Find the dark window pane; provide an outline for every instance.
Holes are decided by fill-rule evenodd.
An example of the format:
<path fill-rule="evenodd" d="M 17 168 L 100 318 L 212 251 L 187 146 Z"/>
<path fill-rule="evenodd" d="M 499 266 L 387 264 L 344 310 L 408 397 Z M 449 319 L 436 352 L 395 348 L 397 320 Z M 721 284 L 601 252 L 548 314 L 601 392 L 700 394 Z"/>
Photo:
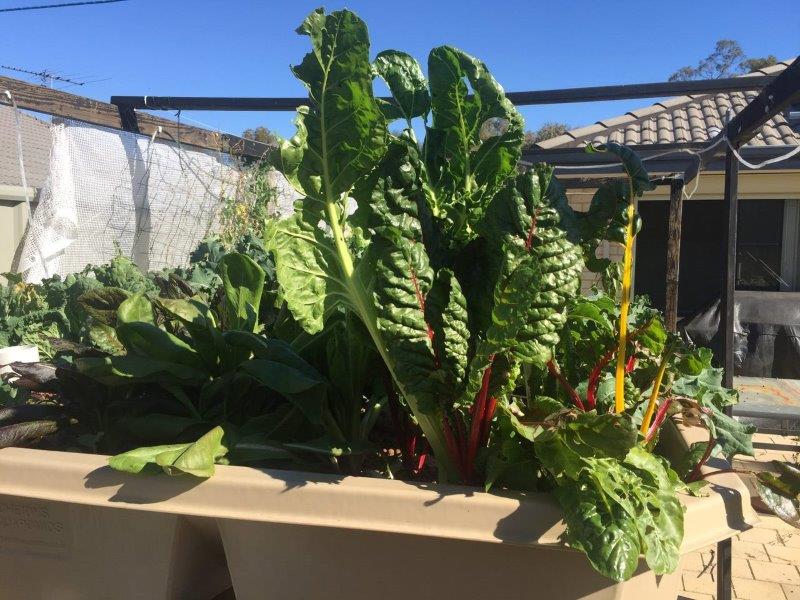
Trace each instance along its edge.
<path fill-rule="evenodd" d="M 679 314 L 685 316 L 703 308 L 721 296 L 725 258 L 724 247 L 724 203 L 719 200 L 691 200 L 684 202 L 683 208 L 679 295 Z M 783 200 L 742 200 L 740 204 L 739 214 L 737 272 L 737 289 L 778 290 L 780 267 L 783 220 Z M 656 307 L 663 309 L 665 300 L 666 255 L 669 203 L 665 201 L 641 201 L 638 208 L 644 223 L 636 242 L 635 293 L 648 295 Z"/>
<path fill-rule="evenodd" d="M 739 209 L 737 251 L 737 273 L 736 288 L 743 290 L 753 290 L 776 291 L 780 290 L 781 252 L 784 205 L 784 200 L 756 200 L 754 201 L 741 201 Z"/>

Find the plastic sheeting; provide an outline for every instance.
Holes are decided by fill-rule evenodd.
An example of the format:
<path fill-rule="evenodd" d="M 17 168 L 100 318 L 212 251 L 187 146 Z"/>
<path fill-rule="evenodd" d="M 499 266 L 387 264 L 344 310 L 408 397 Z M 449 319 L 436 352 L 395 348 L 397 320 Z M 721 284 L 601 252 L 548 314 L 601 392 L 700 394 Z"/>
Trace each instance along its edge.
<path fill-rule="evenodd" d="M 144 136 L 67 121 L 52 127 L 53 141 L 48 179 L 22 249 L 18 270 L 24 273 L 28 281 L 40 281 L 43 277 L 80 271 L 89 263 L 105 263 L 120 251 L 145 270 L 184 265 L 195 246 L 215 229 L 224 198 L 234 192 L 240 173 L 229 157 L 223 154 L 193 149 L 173 143 L 155 142 Z"/>
<path fill-rule="evenodd" d="M 800 293 L 790 292 L 767 292 L 737 291 L 734 300 L 734 351 L 735 375 L 743 376 L 800 379 Z M 718 365 L 723 363 L 722 333 L 720 329 L 720 301 L 716 300 L 710 307 L 700 311 L 683 322 L 681 328 L 695 344 L 712 348 Z"/>

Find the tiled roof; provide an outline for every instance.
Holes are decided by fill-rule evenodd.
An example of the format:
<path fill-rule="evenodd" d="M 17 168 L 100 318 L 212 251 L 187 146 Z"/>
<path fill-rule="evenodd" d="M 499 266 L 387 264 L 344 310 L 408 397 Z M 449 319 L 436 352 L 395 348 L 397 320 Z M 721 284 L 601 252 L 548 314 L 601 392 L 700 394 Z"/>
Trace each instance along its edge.
<path fill-rule="evenodd" d="M 727 121 L 729 112 L 738 113 L 757 95 L 757 90 L 676 97 L 612 118 L 601 120 L 592 125 L 571 130 L 562 135 L 538 143 L 534 146 L 543 149 L 582 147 L 590 143 L 598 144 L 610 141 L 631 145 L 641 145 L 704 142 L 716 136 Z M 800 141 L 800 134 L 792 130 L 783 114 L 778 114 L 767 122 L 747 146 L 772 146 L 797 145 Z M 751 75 L 767 75 L 779 73 L 792 63 L 791 59 L 760 70 Z"/>
<path fill-rule="evenodd" d="M 20 116 L 20 123 L 26 178 L 28 185 L 35 188 L 41 188 L 48 174 L 51 139 L 50 124 L 22 112 Z M 0 104 L 0 185 L 10 185 L 21 186 L 17 140 L 17 125 L 13 108 Z"/>

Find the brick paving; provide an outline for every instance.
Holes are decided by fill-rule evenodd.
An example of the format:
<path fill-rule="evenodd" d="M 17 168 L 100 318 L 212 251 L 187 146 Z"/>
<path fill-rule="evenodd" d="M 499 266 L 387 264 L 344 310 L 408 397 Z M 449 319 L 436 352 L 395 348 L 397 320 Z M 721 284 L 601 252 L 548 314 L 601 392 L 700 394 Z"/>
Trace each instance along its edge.
<path fill-rule="evenodd" d="M 745 600 L 800 600 L 800 530 L 789 526 L 773 515 L 760 514 L 761 521 L 754 528 L 735 537 L 732 546 L 732 577 L 734 598 Z M 716 546 L 710 546 L 687 557 L 682 575 L 683 589 L 677 600 L 716 600 Z M 753 437 L 757 447 L 755 458 L 737 462 L 761 463 L 741 466 L 757 469 L 774 459 L 796 461 L 800 447 L 796 437 L 757 434 Z"/>

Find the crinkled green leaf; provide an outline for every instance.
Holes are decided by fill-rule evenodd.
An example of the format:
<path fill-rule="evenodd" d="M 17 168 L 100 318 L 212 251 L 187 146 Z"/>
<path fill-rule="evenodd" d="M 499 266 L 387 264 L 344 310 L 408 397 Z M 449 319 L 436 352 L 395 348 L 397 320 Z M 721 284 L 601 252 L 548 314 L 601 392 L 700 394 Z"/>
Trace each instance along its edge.
<path fill-rule="evenodd" d="M 418 182 L 419 158 L 413 144 L 400 140 L 392 144 L 384 159 L 375 170 L 355 191 L 359 206 L 356 218 L 373 232 L 371 243 L 359 267 L 360 280 L 372 290 L 376 325 L 383 338 L 394 374 L 400 384 L 422 404 L 425 412 L 435 410 L 442 381 L 433 379 L 436 362 L 431 340 L 432 330 L 426 320 L 425 303 L 432 286 L 434 276 L 422 238 L 419 217 L 422 200 Z"/>
<path fill-rule="evenodd" d="M 636 443 L 638 435 L 635 427 L 631 421 L 623 415 L 608 413 L 599 414 L 593 413 L 579 413 L 572 417 L 562 420 L 556 428 L 546 429 L 535 439 L 535 450 L 543 466 L 555 474 L 575 479 L 586 466 L 585 461 L 590 458 L 611 458 L 622 460 Z"/>
<path fill-rule="evenodd" d="M 297 182 L 307 198 L 303 202 L 314 204 L 322 211 L 320 203 L 338 200 L 361 177 L 373 167 L 385 152 L 386 134 L 384 118 L 373 95 L 368 33 L 364 22 L 350 11 L 342 10 L 326 15 L 322 9 L 317 9 L 308 16 L 298 29 L 298 34 L 309 36 L 313 49 L 299 65 L 292 67 L 293 73 L 308 88 L 310 104 L 306 111 L 298 113 L 298 135 L 284 143 L 281 150 L 283 169 Z"/>
<path fill-rule="evenodd" d="M 388 119 L 395 119 L 402 118 L 410 121 L 414 118 L 426 115 L 430 109 L 430 97 L 427 87 L 427 83 L 418 62 L 411 55 L 395 50 L 389 50 L 378 53 L 373 64 L 377 74 L 387 83 L 396 104 L 384 103 L 380 106 Z"/>
<path fill-rule="evenodd" d="M 623 460 L 600 455 L 575 459 L 581 468 L 560 471 L 543 461 L 544 466 L 554 474 L 558 485 L 555 494 L 563 509 L 567 526 L 566 540 L 574 547 L 585 552 L 593 566 L 601 573 L 619 582 L 630 578 L 638 565 L 639 555 L 644 554 L 649 566 L 658 574 L 670 573 L 677 568 L 683 534 L 683 509 L 675 493 L 681 484 L 677 477 L 666 469 L 664 462 L 639 446 L 633 445 Z M 537 437 L 537 455 L 539 442 Z"/>
<path fill-rule="evenodd" d="M 710 406 L 711 414 L 709 418 L 711 431 L 716 440 L 718 448 L 729 463 L 737 454 L 753 456 L 752 434 L 758 429 L 754 426 L 746 424 L 726 415 L 714 405 Z"/>
<path fill-rule="evenodd" d="M 550 204 L 544 186 L 550 181 L 547 171 L 540 171 L 519 176 L 494 198 L 487 209 L 481 228 L 489 238 L 501 243 L 505 251 L 503 271 L 495 286 L 491 325 L 486 332 L 487 340 L 500 351 L 508 350 L 526 362 L 544 364 L 552 357 L 552 347 L 559 342 L 558 333 L 564 325 L 566 302 L 579 291 L 582 262 L 580 251 L 568 238 L 567 233 L 560 225 L 560 215 Z"/>
<path fill-rule="evenodd" d="M 437 199 L 453 223 L 452 231 L 456 239 L 467 241 L 472 235 L 470 230 L 478 223 L 489 200 L 513 173 L 520 155 L 523 138 L 523 120 L 482 62 L 453 47 L 443 46 L 431 50 L 428 62 L 428 72 L 433 120 L 426 136 L 425 148 L 426 164 Z M 475 95 L 469 98 L 468 83 Z"/>
<path fill-rule="evenodd" d="M 696 375 L 691 375 L 692 370 L 700 366 L 693 360 L 687 365 L 687 374 L 679 373 L 672 385 L 672 390 L 674 394 L 687 397 L 697 401 L 704 406 L 720 409 L 726 406 L 738 402 L 738 391 L 722 387 L 723 370 L 720 368 L 706 367 Z"/>
<path fill-rule="evenodd" d="M 554 493 L 564 511 L 564 519 L 567 524 L 566 541 L 573 547 L 584 552 L 595 569 L 602 574 L 617 581 L 629 579 L 637 568 L 641 551 L 636 526 L 619 504 L 607 504 L 603 493 L 588 477 L 587 480 L 558 487 Z"/>
<path fill-rule="evenodd" d="M 442 269 L 436 274 L 430 290 L 425 299 L 425 311 L 426 319 L 432 329 L 434 349 L 440 366 L 448 369 L 452 377 L 452 382 L 455 386 L 465 378 L 469 348 L 470 332 L 468 328 L 468 318 L 466 300 L 463 295 L 458 281 L 450 270 Z"/>
<path fill-rule="evenodd" d="M 323 329 L 325 311 L 334 302 L 349 302 L 346 283 L 341 275 L 337 257 L 332 240 L 316 225 L 307 221 L 302 213 L 297 213 L 291 217 L 273 222 L 267 227 L 267 247 L 275 256 L 276 275 L 281 287 L 284 299 L 293 316 L 308 333 L 317 333 Z"/>

